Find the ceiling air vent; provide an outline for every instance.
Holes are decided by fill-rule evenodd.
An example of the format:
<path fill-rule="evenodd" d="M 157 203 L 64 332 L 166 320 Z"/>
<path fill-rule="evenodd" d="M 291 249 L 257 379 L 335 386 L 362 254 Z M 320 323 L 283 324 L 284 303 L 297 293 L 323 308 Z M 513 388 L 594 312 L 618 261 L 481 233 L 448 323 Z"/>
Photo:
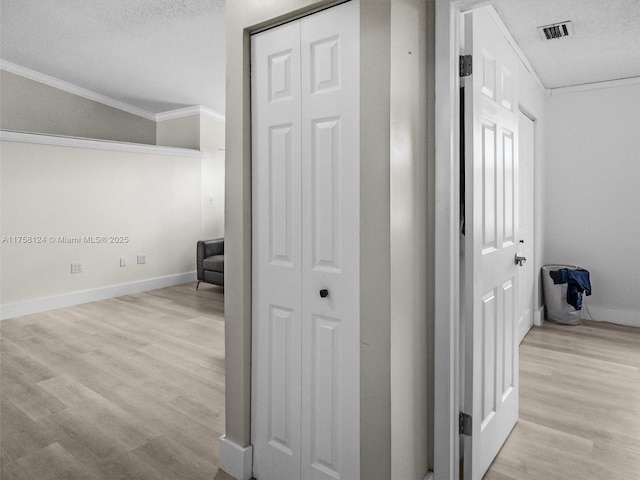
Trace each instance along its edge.
<path fill-rule="evenodd" d="M 568 36 L 573 34 L 573 29 L 570 21 L 563 22 L 550 25 L 538 27 L 539 34 L 543 40 L 548 40 L 560 38 Z"/>

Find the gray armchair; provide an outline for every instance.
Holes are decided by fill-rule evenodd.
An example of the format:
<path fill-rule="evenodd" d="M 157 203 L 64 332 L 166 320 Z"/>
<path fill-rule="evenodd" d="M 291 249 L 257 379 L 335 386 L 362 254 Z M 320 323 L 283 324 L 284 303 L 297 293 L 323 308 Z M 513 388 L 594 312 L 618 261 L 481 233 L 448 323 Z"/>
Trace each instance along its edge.
<path fill-rule="evenodd" d="M 204 282 L 220 286 L 224 286 L 224 238 L 220 238 L 209 240 L 202 240 L 197 242 L 197 277 L 198 281 L 196 289 L 198 289 L 200 283 Z"/>

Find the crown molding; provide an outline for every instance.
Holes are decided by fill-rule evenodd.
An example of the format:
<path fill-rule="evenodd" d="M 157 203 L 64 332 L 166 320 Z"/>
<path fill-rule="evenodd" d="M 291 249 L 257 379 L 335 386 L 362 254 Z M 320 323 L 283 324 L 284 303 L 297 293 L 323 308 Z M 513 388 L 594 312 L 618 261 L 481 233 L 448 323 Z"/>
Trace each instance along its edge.
<path fill-rule="evenodd" d="M 187 117 L 196 115 L 209 116 L 217 119 L 223 121 L 225 120 L 225 116 L 209 108 L 200 105 L 196 105 L 159 113 L 155 115 L 155 121 L 157 122 Z"/>
<path fill-rule="evenodd" d="M 225 115 L 218 112 L 212 109 L 210 109 L 206 107 L 201 106 L 201 114 L 215 118 L 224 122 L 225 120 Z"/>
<path fill-rule="evenodd" d="M 630 77 L 628 78 L 589 83 L 570 86 L 553 88 L 550 89 L 550 95 L 554 95 L 601 89 L 605 89 L 640 84 L 640 77 Z"/>
<path fill-rule="evenodd" d="M 212 109 L 199 105 L 191 106 L 168 111 L 155 114 L 146 110 L 92 91 L 50 76 L 27 68 L 2 59 L 0 59 L 0 69 L 75 95 L 90 100 L 112 107 L 143 118 L 157 122 L 167 120 L 186 117 L 194 115 L 206 115 L 224 121 L 226 116 Z"/>
<path fill-rule="evenodd" d="M 146 110 L 137 107 L 78 86 L 36 71 L 15 64 L 4 60 L 0 59 L 0 69 L 31 80 L 41 83 L 77 96 L 103 104 L 149 120 L 155 120 L 155 114 Z"/>
<path fill-rule="evenodd" d="M 161 112 L 155 115 L 155 121 L 157 122 L 176 119 L 181 118 L 185 118 L 191 116 L 200 115 L 200 106 L 191 106 L 177 109 L 163 112 Z"/>
<path fill-rule="evenodd" d="M 54 135 L 20 132 L 8 130 L 0 130 L 0 141 L 58 146 L 80 148 L 114 151 L 143 154 L 161 155 L 188 158 L 202 158 L 203 154 L 200 150 L 151 145 L 91 139 Z"/>

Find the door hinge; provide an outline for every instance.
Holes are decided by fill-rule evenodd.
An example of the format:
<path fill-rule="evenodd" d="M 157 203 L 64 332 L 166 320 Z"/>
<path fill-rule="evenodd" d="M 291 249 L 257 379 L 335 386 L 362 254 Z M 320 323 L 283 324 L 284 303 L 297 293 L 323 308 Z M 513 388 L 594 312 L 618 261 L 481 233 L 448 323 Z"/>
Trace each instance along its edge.
<path fill-rule="evenodd" d="M 472 73 L 472 55 L 460 55 L 459 58 L 459 76 L 462 77 L 470 76 Z"/>
<path fill-rule="evenodd" d="M 459 414 L 459 434 L 463 435 L 472 436 L 472 416 L 465 413 L 461 412 Z"/>

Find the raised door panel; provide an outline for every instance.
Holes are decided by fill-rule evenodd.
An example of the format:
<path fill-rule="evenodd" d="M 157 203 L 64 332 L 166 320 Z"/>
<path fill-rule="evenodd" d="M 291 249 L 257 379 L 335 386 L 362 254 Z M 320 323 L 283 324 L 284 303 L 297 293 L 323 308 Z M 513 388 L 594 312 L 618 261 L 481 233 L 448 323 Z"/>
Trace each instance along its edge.
<path fill-rule="evenodd" d="M 252 37 L 252 131 L 253 139 L 252 174 L 252 216 L 253 220 L 252 257 L 252 344 L 252 442 L 254 446 L 254 475 L 262 480 L 300 477 L 300 405 L 301 349 L 300 345 L 302 313 L 300 301 L 301 289 L 301 231 L 300 100 L 299 23 L 292 23 Z"/>
<path fill-rule="evenodd" d="M 481 125 L 482 157 L 480 166 L 482 170 L 481 183 L 480 188 L 482 189 L 481 196 L 482 200 L 481 211 L 482 233 L 482 250 L 483 254 L 488 254 L 498 249 L 498 205 L 497 185 L 498 181 L 497 177 L 498 173 L 497 153 L 496 124 L 488 119 L 483 119 Z"/>
<path fill-rule="evenodd" d="M 359 174 L 359 43 L 357 3 L 350 2 L 303 19 L 301 23 L 302 101 L 302 231 L 304 248 L 302 254 L 303 273 L 302 390 L 302 479 L 359 479 Z M 322 289 L 329 291 L 326 297 L 319 296 Z"/>
<path fill-rule="evenodd" d="M 503 194 L 503 228 L 502 247 L 512 247 L 516 242 L 515 238 L 516 220 L 517 216 L 516 207 L 516 199 L 515 195 L 518 179 L 516 176 L 516 167 L 515 163 L 516 155 L 514 151 L 514 133 L 503 127 L 501 144 L 502 152 L 502 168 L 503 184 L 502 188 Z"/>
<path fill-rule="evenodd" d="M 312 462 L 310 466 L 315 472 L 333 478 L 339 478 L 342 470 L 341 460 L 341 443 L 340 435 L 342 418 L 338 407 L 343 402 L 341 388 L 341 375 L 343 322 L 338 319 L 317 315 L 311 317 L 312 350 L 310 353 L 311 367 L 310 376 L 311 380 L 310 404 L 308 410 L 310 414 L 309 444 L 308 449 Z"/>
<path fill-rule="evenodd" d="M 342 265 L 342 239 L 343 235 L 341 222 L 342 200 L 339 188 L 342 181 L 341 146 L 341 132 L 342 128 L 341 117 L 337 117 L 316 119 L 311 122 L 310 129 L 311 151 L 309 157 L 310 163 L 310 199 L 311 203 L 309 210 L 311 214 L 311 247 L 312 259 L 311 268 L 320 271 L 340 273 Z"/>
<path fill-rule="evenodd" d="M 502 382 L 498 386 L 498 392 L 501 403 L 504 403 L 509 397 L 515 387 L 515 382 L 518 372 L 516 371 L 517 365 L 517 345 L 514 339 L 516 337 L 515 324 L 512 320 L 515 316 L 515 291 L 513 279 L 508 279 L 502 286 L 502 295 L 503 309 L 504 313 L 502 317 L 503 322 L 502 329 L 504 333 L 502 337 L 502 347 L 501 351 L 502 355 L 499 364 L 502 370 L 501 375 Z"/>

